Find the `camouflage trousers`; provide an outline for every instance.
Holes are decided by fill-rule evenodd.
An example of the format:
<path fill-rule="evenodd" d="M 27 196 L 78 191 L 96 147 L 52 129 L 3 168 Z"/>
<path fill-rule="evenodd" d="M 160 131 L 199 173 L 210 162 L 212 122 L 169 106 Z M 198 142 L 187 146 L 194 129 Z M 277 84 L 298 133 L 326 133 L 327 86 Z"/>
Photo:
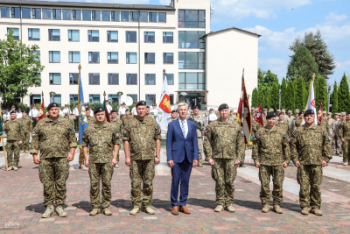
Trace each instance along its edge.
<path fill-rule="evenodd" d="M 66 196 L 66 181 L 69 176 L 69 164 L 66 157 L 60 158 L 47 158 L 41 159 L 39 167 L 39 177 L 44 186 L 44 206 L 52 205 L 56 205 L 56 206 L 65 204 Z"/>
<path fill-rule="evenodd" d="M 24 151 L 29 150 L 30 133 L 24 133 L 24 140 L 22 146 L 22 150 Z"/>
<path fill-rule="evenodd" d="M 20 158 L 20 145 L 18 145 L 18 142 L 20 141 L 8 140 L 5 147 L 7 155 L 7 160 L 8 166 L 18 166 Z M 15 155 L 12 157 L 13 153 Z"/>
<path fill-rule="evenodd" d="M 342 142 L 340 137 L 336 136 L 335 138 L 336 146 L 336 150 L 338 154 L 342 154 L 343 153 L 342 146 Z"/>
<path fill-rule="evenodd" d="M 276 205 L 281 205 L 281 204 L 283 200 L 283 190 L 284 170 L 282 166 L 283 165 L 275 166 L 260 165 L 259 172 L 259 179 L 261 183 L 260 199 L 261 199 L 262 204 L 270 204 L 270 178 L 272 175 L 273 187 L 272 195 L 273 199 L 273 204 Z"/>
<path fill-rule="evenodd" d="M 203 142 L 202 137 L 197 137 L 198 145 L 199 160 L 199 163 L 202 159 L 203 151 Z"/>
<path fill-rule="evenodd" d="M 216 183 L 215 189 L 216 193 L 216 201 L 218 205 L 228 206 L 232 204 L 234 200 L 234 182 L 237 172 L 237 165 L 235 165 L 235 160 L 231 159 L 214 159 L 215 163 L 212 167 L 212 177 Z"/>
<path fill-rule="evenodd" d="M 300 190 L 299 194 L 300 206 L 302 208 L 312 206 L 310 207 L 319 208 L 321 207 L 321 191 L 320 187 L 323 179 L 323 175 L 322 166 L 318 165 L 302 165 L 298 168 L 297 175 L 297 180 L 300 185 Z"/>
<path fill-rule="evenodd" d="M 343 156 L 343 161 L 345 162 L 349 162 L 350 144 L 350 140 L 346 140 L 346 138 L 344 142 L 342 142 Z"/>
<path fill-rule="evenodd" d="M 111 163 L 92 163 L 89 165 L 90 187 L 90 196 L 91 204 L 93 208 L 99 208 L 100 206 L 100 182 L 102 179 L 102 208 L 107 208 L 110 206 L 111 198 L 111 180 L 113 175 L 113 171 L 114 171 Z"/>
<path fill-rule="evenodd" d="M 155 164 L 153 159 L 151 160 L 131 160 L 130 170 L 131 188 L 131 198 L 133 207 L 141 207 L 141 192 L 143 192 L 143 207 L 147 207 L 152 205 L 153 187 L 153 181 L 155 174 Z M 140 187 L 143 181 L 143 188 Z"/>

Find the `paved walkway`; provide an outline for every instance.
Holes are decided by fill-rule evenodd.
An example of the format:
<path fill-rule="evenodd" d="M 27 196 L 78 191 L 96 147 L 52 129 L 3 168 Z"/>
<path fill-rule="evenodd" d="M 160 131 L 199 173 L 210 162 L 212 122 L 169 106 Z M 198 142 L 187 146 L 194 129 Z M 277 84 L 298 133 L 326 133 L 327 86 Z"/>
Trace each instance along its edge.
<path fill-rule="evenodd" d="M 322 187 L 323 210 L 324 216 L 319 218 L 313 215 L 301 216 L 298 201 L 299 186 L 296 181 L 296 168 L 292 165 L 286 169 L 286 177 L 284 183 L 284 201 L 282 207 L 284 213 L 280 215 L 271 212 L 267 214 L 261 213 L 261 204 L 259 198 L 260 183 L 258 179 L 258 171 L 254 166 L 250 157 L 251 151 L 246 150 L 246 168 L 239 168 L 235 184 L 235 202 L 236 212 L 232 214 L 226 211 L 219 213 L 212 212 L 216 205 L 215 200 L 214 182 L 211 177 L 210 167 L 205 163 L 203 168 L 197 168 L 193 170 L 190 184 L 190 191 L 188 206 L 193 215 L 180 214 L 177 218 L 171 215 L 170 198 L 170 186 L 171 180 L 170 171 L 166 164 L 166 158 L 162 149 L 161 164 L 157 168 L 154 186 L 153 207 L 157 211 L 153 217 L 142 212 L 135 217 L 128 214 L 131 209 L 129 169 L 124 163 L 124 154 L 121 150 L 121 159 L 120 168 L 114 170 L 112 185 L 112 200 L 111 209 L 114 216 L 108 217 L 101 214 L 95 217 L 90 217 L 89 178 L 87 169 L 78 170 L 78 151 L 71 165 L 69 178 L 67 182 L 67 205 L 65 209 L 68 214 L 67 219 L 54 216 L 48 219 L 41 219 L 41 215 L 45 209 L 43 205 L 42 185 L 38 177 L 38 166 L 32 163 L 32 157 L 28 154 L 22 154 L 19 171 L 5 172 L 3 153 L 0 151 L 0 233 L 112 233 L 116 232 L 129 233 L 248 233 L 266 233 L 270 232 L 283 233 L 349 233 L 350 225 L 350 167 L 343 167 L 340 157 L 335 156 L 331 164 L 324 169 L 324 175 Z"/>

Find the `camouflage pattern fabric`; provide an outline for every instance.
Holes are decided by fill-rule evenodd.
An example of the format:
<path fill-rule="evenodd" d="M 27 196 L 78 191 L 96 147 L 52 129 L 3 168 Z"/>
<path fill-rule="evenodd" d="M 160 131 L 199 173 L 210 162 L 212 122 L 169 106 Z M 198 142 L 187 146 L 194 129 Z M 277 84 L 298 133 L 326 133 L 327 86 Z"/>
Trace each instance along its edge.
<path fill-rule="evenodd" d="M 277 121 L 275 126 L 279 128 L 283 129 L 284 132 L 288 134 L 288 135 L 290 138 L 292 134 L 291 131 L 290 127 L 288 122 L 283 120 L 284 121 L 277 120 L 279 121 Z"/>
<path fill-rule="evenodd" d="M 328 133 L 328 135 L 330 135 L 330 131 L 328 123 L 328 119 L 326 117 L 322 117 L 321 123 L 319 122 L 318 121 L 318 125 L 322 127 L 322 129 Z"/>
<path fill-rule="evenodd" d="M 111 119 L 111 122 L 110 123 L 114 125 L 119 131 L 120 138 L 124 137 L 123 136 L 123 130 L 124 128 L 122 126 L 123 123 L 122 122 L 120 119 L 116 118 L 117 119 Z M 119 162 L 119 153 L 118 151 L 117 158 L 117 162 Z"/>
<path fill-rule="evenodd" d="M 234 115 L 229 115 L 229 119 L 236 121 L 237 121 L 237 117 L 234 113 Z M 255 117 L 251 118 L 254 119 L 254 118 Z"/>
<path fill-rule="evenodd" d="M 96 119 L 94 117 L 90 116 L 89 117 L 88 115 L 87 120 L 88 125 L 90 125 L 94 123 L 95 121 L 96 123 Z"/>
<path fill-rule="evenodd" d="M 19 141 L 23 141 L 24 137 L 24 127 L 21 120 L 17 119 L 15 120 L 9 120 L 5 122 L 3 130 L 6 133 L 7 137 L 7 142 L 8 140 Z"/>
<path fill-rule="evenodd" d="M 332 119 L 328 119 L 328 123 L 329 127 L 330 135 L 329 135 L 331 139 L 331 146 L 332 154 L 336 152 L 336 141 L 335 124 L 336 124 L 335 120 L 331 118 Z"/>
<path fill-rule="evenodd" d="M 283 165 L 274 166 L 260 165 L 259 172 L 259 179 L 261 183 L 260 199 L 261 199 L 262 204 L 270 204 L 270 178 L 272 175 L 273 189 L 272 193 L 273 201 L 273 205 L 281 205 L 281 204 L 283 200 L 283 190 L 284 170 L 282 166 Z"/>
<path fill-rule="evenodd" d="M 349 151 L 350 145 L 350 140 L 344 139 L 344 142 L 342 142 L 343 158 L 343 162 L 349 162 L 349 157 L 350 159 L 349 153 L 350 149 Z"/>
<path fill-rule="evenodd" d="M 257 132 L 262 126 L 255 120 L 254 119 L 253 117 L 252 119 L 252 130 L 253 134 L 252 137 L 254 138 Z"/>
<path fill-rule="evenodd" d="M 295 131 L 301 126 L 303 119 L 301 118 L 296 118 L 294 122 L 294 125 L 293 132 L 297 132 Z"/>
<path fill-rule="evenodd" d="M 203 116 L 201 115 L 197 115 L 199 116 L 192 115 L 194 116 L 189 116 L 188 119 L 194 122 L 198 123 L 201 129 L 196 128 L 197 138 L 198 145 L 199 161 L 201 161 L 202 160 L 203 148 L 202 131 L 205 131 L 205 120 Z"/>
<path fill-rule="evenodd" d="M 335 139 L 336 145 L 336 150 L 338 154 L 343 154 L 342 148 L 342 144 L 341 137 L 340 139 L 338 128 L 339 130 L 339 125 L 341 124 L 341 120 L 339 119 L 337 120 L 335 120 L 334 133 L 335 131 L 336 141 Z"/>
<path fill-rule="evenodd" d="M 102 183 L 102 208 L 107 208 L 110 206 L 111 198 L 111 181 L 113 174 L 114 171 L 111 162 L 109 163 L 91 163 L 89 164 L 90 188 L 90 196 L 91 204 L 93 208 L 99 208 L 100 206 L 100 177 L 101 175 Z"/>
<path fill-rule="evenodd" d="M 350 157 L 349 153 L 350 141 L 350 121 L 349 120 L 343 121 L 338 125 L 338 135 L 341 141 L 342 137 L 345 141 L 341 143 L 342 147 L 343 155 L 343 161 L 345 162 L 349 162 L 349 157 Z"/>
<path fill-rule="evenodd" d="M 22 148 L 24 151 L 29 150 L 30 133 L 33 131 L 33 126 L 31 120 L 32 119 L 28 117 L 24 118 L 22 116 L 21 120 L 22 124 L 24 127 L 24 138 L 22 146 Z"/>
<path fill-rule="evenodd" d="M 44 186 L 44 206 L 52 205 L 57 206 L 65 204 L 66 196 L 66 181 L 69 175 L 69 164 L 66 157 L 56 157 L 52 158 L 41 158 L 39 169 L 39 177 Z M 38 124 L 43 121 L 39 121 Z"/>
<path fill-rule="evenodd" d="M 266 126 L 267 122 L 266 117 L 267 116 L 263 115 L 263 126 Z"/>
<path fill-rule="evenodd" d="M 237 172 L 237 165 L 235 165 L 235 160 L 231 159 L 215 159 L 215 163 L 212 167 L 212 177 L 216 184 L 215 186 L 216 198 L 216 202 L 218 205 L 227 206 L 232 205 L 232 204 L 234 200 L 234 182 Z"/>
<path fill-rule="evenodd" d="M 7 160 L 8 166 L 18 166 L 20 158 L 20 145 L 17 143 L 20 141 L 8 140 L 7 141 L 5 147 L 5 148 L 7 155 Z M 14 155 L 13 157 L 11 156 Z"/>
<path fill-rule="evenodd" d="M 127 126 L 130 120 L 134 118 L 130 115 L 125 115 L 123 116 L 121 122 L 122 120 L 123 127 Z"/>

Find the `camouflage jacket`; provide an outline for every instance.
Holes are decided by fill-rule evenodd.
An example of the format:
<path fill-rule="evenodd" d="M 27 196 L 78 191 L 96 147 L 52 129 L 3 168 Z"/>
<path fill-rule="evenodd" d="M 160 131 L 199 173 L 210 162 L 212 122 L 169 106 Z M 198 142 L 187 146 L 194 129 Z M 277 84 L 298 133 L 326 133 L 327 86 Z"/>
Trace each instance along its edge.
<path fill-rule="evenodd" d="M 332 119 L 328 119 L 328 122 L 330 134 L 331 137 L 335 137 L 335 128 L 336 122 L 335 120 L 331 118 Z"/>
<path fill-rule="evenodd" d="M 68 149 L 77 147 L 77 143 L 73 127 L 71 124 L 71 122 L 64 118 L 61 117 L 54 121 L 49 118 L 44 118 L 39 121 L 33 131 L 32 148 L 30 151 L 31 154 L 38 154 L 40 149 L 40 158 L 55 158 L 68 157 Z"/>
<path fill-rule="evenodd" d="M 7 134 L 7 140 L 22 141 L 24 140 L 24 135 L 25 129 L 20 119 L 15 119 L 17 120 L 9 120 L 5 122 L 3 131 Z"/>
<path fill-rule="evenodd" d="M 110 123 L 114 125 L 118 130 L 120 134 L 119 134 L 120 136 L 120 140 L 123 136 L 123 125 L 122 127 L 123 123 L 122 120 L 121 120 L 117 118 L 115 119 L 111 119 L 111 122 Z"/>
<path fill-rule="evenodd" d="M 252 124 L 253 138 L 254 136 L 257 132 L 262 126 L 255 120 L 254 119 L 253 117 L 252 120 Z"/>
<path fill-rule="evenodd" d="M 237 121 L 237 115 L 229 115 L 229 119 L 236 121 Z M 254 117 L 251 118 L 254 119 Z"/>
<path fill-rule="evenodd" d="M 291 142 L 291 159 L 295 165 L 298 160 L 301 165 L 321 165 L 323 161 L 329 162 L 332 158 L 331 153 L 330 143 L 330 139 L 327 132 L 323 130 L 320 126 L 315 125 L 309 128 L 304 125 L 302 125 L 298 130 L 295 136 Z"/>
<path fill-rule="evenodd" d="M 27 133 L 29 133 L 33 131 L 33 126 L 31 120 L 32 119 L 28 117 L 24 118 L 23 117 L 20 119 L 24 128 L 24 132 Z"/>
<path fill-rule="evenodd" d="M 91 125 L 95 123 L 96 121 L 96 119 L 94 117 L 90 116 L 89 117 L 88 115 L 87 120 L 88 125 Z"/>
<path fill-rule="evenodd" d="M 322 127 L 322 129 L 328 133 L 330 136 L 330 131 L 329 127 L 328 120 L 326 117 L 322 117 L 322 119 L 321 123 L 319 122 L 318 121 L 318 125 Z"/>
<path fill-rule="evenodd" d="M 294 132 L 295 130 L 295 129 L 300 127 L 302 123 L 303 119 L 301 118 L 296 118 L 294 121 Z"/>
<path fill-rule="evenodd" d="M 263 126 L 266 126 L 267 122 L 266 117 L 267 116 L 263 115 Z"/>
<path fill-rule="evenodd" d="M 219 119 L 210 123 L 205 132 L 204 145 L 204 150 L 206 157 L 206 161 L 209 161 L 211 159 L 236 159 L 242 161 L 245 155 L 245 143 L 243 135 L 241 131 L 241 126 L 235 121 L 228 119 L 226 123 L 222 122 L 220 118 Z"/>
<path fill-rule="evenodd" d="M 255 162 L 255 163 L 259 163 L 263 165 L 273 166 L 282 165 L 285 161 L 288 165 L 290 161 L 290 156 L 289 137 L 283 129 L 275 127 L 272 129 L 270 129 L 266 126 L 259 129 L 253 141 L 252 158 Z"/>
<path fill-rule="evenodd" d="M 295 119 L 295 117 L 293 116 L 289 116 L 291 117 L 287 116 L 287 122 L 289 123 L 290 127 Z"/>
<path fill-rule="evenodd" d="M 277 121 L 275 126 L 282 129 L 287 133 L 290 138 L 291 136 L 291 130 L 288 122 L 283 120 L 284 121 L 277 120 L 279 121 Z"/>
<path fill-rule="evenodd" d="M 127 126 L 130 120 L 134 118 L 134 116 L 133 118 L 130 114 L 129 116 L 125 115 L 124 115 L 121 120 L 122 122 L 122 124 L 123 128 Z M 150 117 L 154 119 L 154 116 L 152 116 Z"/>
<path fill-rule="evenodd" d="M 100 126 L 95 122 L 87 127 L 84 132 L 82 137 L 83 139 L 82 147 L 87 147 L 90 143 L 89 154 L 89 161 L 92 163 L 108 163 L 112 162 L 114 145 L 119 145 L 120 130 L 114 125 L 105 121 L 103 125 Z"/>
<path fill-rule="evenodd" d="M 347 140 L 350 140 L 350 121 L 346 120 L 347 121 L 342 121 L 338 126 L 338 136 L 341 138 L 343 138 Z"/>
<path fill-rule="evenodd" d="M 155 155 L 156 144 L 156 140 L 161 140 L 161 131 L 159 126 L 153 118 L 145 117 L 143 121 L 139 121 L 138 119 L 134 118 L 130 119 L 127 126 L 125 126 L 123 133 L 124 135 L 123 140 L 129 142 L 130 150 L 130 155 L 132 160 L 147 160 L 154 159 Z"/>
<path fill-rule="evenodd" d="M 196 116 L 192 115 L 194 116 L 189 116 L 188 119 L 194 122 L 200 123 L 198 124 L 201 126 L 201 130 L 197 129 L 199 128 L 196 129 L 198 139 L 200 137 L 202 137 L 202 131 L 206 130 L 205 129 L 205 120 L 203 116 L 201 115 Z"/>

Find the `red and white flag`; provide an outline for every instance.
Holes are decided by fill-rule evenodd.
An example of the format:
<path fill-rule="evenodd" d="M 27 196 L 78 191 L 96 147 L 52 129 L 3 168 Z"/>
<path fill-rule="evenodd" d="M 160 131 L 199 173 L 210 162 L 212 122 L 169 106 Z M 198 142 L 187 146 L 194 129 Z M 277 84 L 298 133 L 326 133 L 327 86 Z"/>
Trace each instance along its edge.
<path fill-rule="evenodd" d="M 245 82 L 244 80 L 244 76 L 242 76 L 242 94 L 240 99 L 239 106 L 237 113 L 237 118 L 242 128 L 243 134 L 245 139 L 245 143 L 246 145 L 248 144 L 250 140 L 252 123 L 248 97 L 246 90 Z"/>
<path fill-rule="evenodd" d="M 262 126 L 263 126 L 263 118 L 262 116 L 261 103 L 255 115 L 254 120 Z"/>
<path fill-rule="evenodd" d="M 305 110 L 312 109 L 316 114 L 316 107 L 314 93 L 314 89 L 313 85 L 314 81 L 313 81 L 311 82 L 310 83 L 310 89 L 309 89 L 310 91 L 307 105 L 306 106 Z M 317 125 L 317 119 L 316 117 L 314 121 L 315 125 Z M 306 124 L 305 123 L 305 120 L 303 119 L 302 125 Z"/>
<path fill-rule="evenodd" d="M 158 107 L 157 121 L 160 127 L 160 128 L 163 132 L 167 132 L 167 127 L 169 122 L 171 118 L 171 109 L 170 98 L 167 81 L 166 74 L 164 74 L 162 91 L 160 101 Z"/>
<path fill-rule="evenodd" d="M 317 120 L 320 122 L 322 122 L 322 103 L 321 101 L 320 105 L 317 117 Z"/>
<path fill-rule="evenodd" d="M 44 102 L 42 102 L 40 108 L 40 112 L 36 118 L 37 122 L 38 121 L 42 119 L 45 118 L 45 113 Z"/>

